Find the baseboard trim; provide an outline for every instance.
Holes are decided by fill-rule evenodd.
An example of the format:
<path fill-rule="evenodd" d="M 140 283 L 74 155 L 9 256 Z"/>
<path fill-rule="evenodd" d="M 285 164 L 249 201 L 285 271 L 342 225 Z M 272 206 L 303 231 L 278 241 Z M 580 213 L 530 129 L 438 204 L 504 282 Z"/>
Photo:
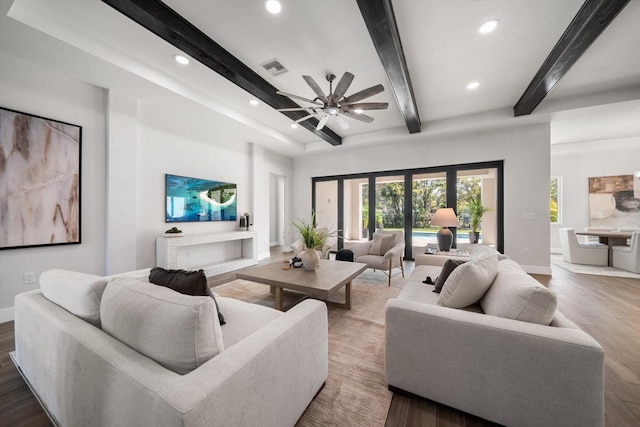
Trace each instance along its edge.
<path fill-rule="evenodd" d="M 553 254 L 562 254 L 562 249 L 560 248 L 550 248 L 550 253 Z"/>
<path fill-rule="evenodd" d="M 552 273 L 552 271 L 551 267 L 536 266 L 528 265 L 521 265 L 521 266 L 525 272 L 530 274 L 549 275 L 549 277 Z"/>
<path fill-rule="evenodd" d="M 0 309 L 0 323 L 4 323 L 6 322 L 13 321 L 15 317 L 15 312 L 14 307 L 4 309 Z"/>

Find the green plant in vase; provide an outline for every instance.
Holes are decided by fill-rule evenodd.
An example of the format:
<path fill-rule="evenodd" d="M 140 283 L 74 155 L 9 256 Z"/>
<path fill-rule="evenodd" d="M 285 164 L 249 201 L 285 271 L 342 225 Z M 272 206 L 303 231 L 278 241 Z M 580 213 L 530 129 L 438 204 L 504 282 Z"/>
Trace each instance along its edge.
<path fill-rule="evenodd" d="M 471 200 L 468 205 L 470 218 L 471 222 L 471 231 L 469 234 L 470 243 L 479 243 L 479 226 L 482 221 L 483 215 L 490 209 L 483 206 L 480 199 L 476 198 Z"/>
<path fill-rule="evenodd" d="M 308 223 L 303 220 L 295 220 L 292 224 L 300 235 L 304 244 L 305 248 L 302 258 L 305 269 L 310 270 L 315 270 L 319 264 L 319 257 L 316 251 L 323 251 L 327 240 L 337 234 L 337 231 L 315 229 L 315 212 L 312 212 L 311 221 Z"/>

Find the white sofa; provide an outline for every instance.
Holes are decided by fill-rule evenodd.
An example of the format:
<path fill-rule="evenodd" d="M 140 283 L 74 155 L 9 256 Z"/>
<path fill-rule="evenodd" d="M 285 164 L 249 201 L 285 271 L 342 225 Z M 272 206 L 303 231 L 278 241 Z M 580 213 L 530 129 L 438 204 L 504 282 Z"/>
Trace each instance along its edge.
<path fill-rule="evenodd" d="M 555 295 L 539 288 L 545 288 L 527 274 L 513 260 L 503 259 L 498 262 L 498 271 L 491 286 L 478 303 L 463 309 L 448 308 L 438 304 L 439 294 L 433 292 L 434 287 L 421 283 L 429 275 L 435 280 L 442 267 L 427 265 L 417 266 L 398 298 L 389 300 L 386 310 L 385 359 L 385 377 L 391 391 L 412 393 L 507 426 L 602 426 L 604 422 L 604 351 L 596 341 L 555 309 Z M 552 318 L 550 325 L 533 322 L 545 323 Z"/>
<path fill-rule="evenodd" d="M 212 298 L 187 296 L 143 281 L 145 272 L 128 277 L 106 280 L 96 276 L 59 272 L 55 283 L 43 291 L 59 303 L 50 302 L 41 290 L 19 294 L 15 300 L 15 352 L 12 356 L 19 369 L 57 424 L 64 426 L 244 426 L 270 425 L 293 426 L 324 383 L 328 373 L 327 313 L 325 303 L 307 299 L 285 313 L 229 298 L 216 297 L 227 324 L 220 327 Z M 195 344 L 195 369 L 182 374 L 164 366 L 173 363 L 163 359 L 175 354 L 188 359 L 189 344 L 201 332 L 222 334 L 206 345 Z M 134 325 L 124 325 L 127 345 L 101 328 L 116 334 L 127 315 L 141 320 Z M 145 352 L 159 352 L 158 361 L 132 348 L 139 347 Z M 219 354 L 207 360 L 201 357 L 212 349 Z M 195 331 L 188 329 L 195 322 Z"/>

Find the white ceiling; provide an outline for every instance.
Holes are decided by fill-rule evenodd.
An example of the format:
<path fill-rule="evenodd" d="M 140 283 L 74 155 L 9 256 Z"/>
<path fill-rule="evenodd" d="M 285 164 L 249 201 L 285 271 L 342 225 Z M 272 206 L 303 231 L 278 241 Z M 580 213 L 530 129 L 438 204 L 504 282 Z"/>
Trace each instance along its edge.
<path fill-rule="evenodd" d="M 371 125 L 348 119 L 351 127 L 346 131 L 330 120 L 329 127 L 343 137 L 344 147 L 396 142 L 400 139 L 427 137 L 433 133 L 494 126 L 509 126 L 528 121 L 551 121 L 553 144 L 640 136 L 640 12 L 640 0 L 631 0 L 629 4 L 529 117 L 513 118 L 511 110 L 583 2 L 579 0 L 548 1 L 544 0 L 394 0 L 393 5 L 422 123 L 422 134 L 409 135 L 376 52 L 355 1 L 337 0 L 283 0 L 283 13 L 274 16 L 265 11 L 262 0 L 164 0 L 167 4 L 278 89 L 310 98 L 316 97 L 300 76 L 310 75 L 328 92 L 325 76 L 329 71 L 340 77 L 346 70 L 356 75 L 347 95 L 382 82 L 386 91 L 366 101 L 390 102 L 390 109 L 368 113 L 376 119 Z M 248 106 L 251 95 L 195 61 L 186 67 L 177 65 L 172 57 L 178 50 L 98 0 L 14 0 L 2 0 L 1 25 L 11 25 L 11 41 L 2 36 L 1 49 L 23 57 L 32 52 L 35 59 L 47 49 L 55 48 L 57 55 L 71 61 L 76 77 L 117 90 L 124 87 L 152 103 L 154 86 L 177 94 L 212 112 L 212 120 L 227 121 L 240 137 L 294 157 L 310 151 L 336 149 L 304 128 L 290 129 L 291 120 L 263 103 L 256 107 Z M 290 72 L 275 77 L 260 67 L 261 63 L 276 57 Z M 482 36 L 476 32 L 480 24 L 495 17 L 501 22 L 496 32 Z M 106 62 L 114 71 L 111 78 L 95 72 L 95 62 Z M 31 31 L 17 20 L 50 36 L 17 37 Z M 464 89 L 474 79 L 481 84 L 474 92 Z M 25 44 L 25 39 L 36 39 L 37 46 Z"/>

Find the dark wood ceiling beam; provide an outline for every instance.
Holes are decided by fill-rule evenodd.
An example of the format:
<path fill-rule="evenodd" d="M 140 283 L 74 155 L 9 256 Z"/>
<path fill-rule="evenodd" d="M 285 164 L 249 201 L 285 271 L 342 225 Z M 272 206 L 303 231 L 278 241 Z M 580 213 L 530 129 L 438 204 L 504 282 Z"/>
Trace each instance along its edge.
<path fill-rule="evenodd" d="M 421 123 L 406 62 L 392 5 L 390 0 L 356 0 L 372 40 L 387 74 L 400 111 L 403 116 L 410 133 L 417 133 L 421 131 Z"/>
<path fill-rule="evenodd" d="M 299 105 L 286 97 L 276 94 L 277 89 L 180 15 L 159 0 L 102 0 L 102 1 L 174 46 L 201 63 L 272 107 L 276 109 L 298 107 Z M 334 146 L 342 144 L 342 138 L 326 126 L 320 130 L 315 130 L 319 120 L 315 118 L 311 118 L 300 123 L 300 125 Z M 306 111 L 280 112 L 295 121 L 309 114 Z"/>
<path fill-rule="evenodd" d="M 555 85 L 568 71 L 625 6 L 630 0 L 586 0 L 538 71 L 521 97 L 514 107 L 514 116 L 527 115 L 533 112 Z"/>

